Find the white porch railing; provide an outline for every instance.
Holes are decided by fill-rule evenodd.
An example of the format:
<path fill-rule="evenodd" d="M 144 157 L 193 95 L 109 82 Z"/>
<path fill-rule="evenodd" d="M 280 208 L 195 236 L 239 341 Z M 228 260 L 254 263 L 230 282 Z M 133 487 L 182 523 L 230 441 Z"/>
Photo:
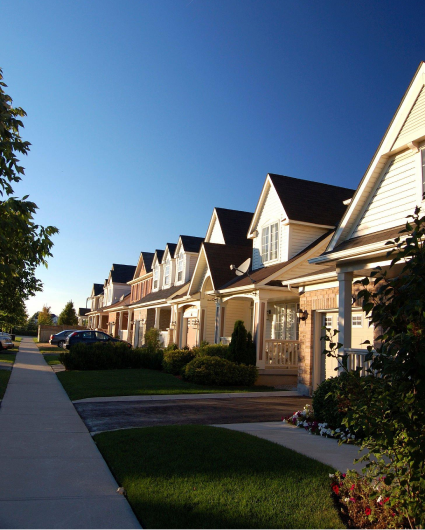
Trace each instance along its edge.
<path fill-rule="evenodd" d="M 121 340 L 125 340 L 126 342 L 128 335 L 128 330 L 120 330 L 119 333 L 119 337 Z"/>
<path fill-rule="evenodd" d="M 224 345 L 229 345 L 231 341 L 231 337 L 220 337 L 220 343 Z"/>
<path fill-rule="evenodd" d="M 367 375 L 366 371 L 370 366 L 372 361 L 365 361 L 365 357 L 368 353 L 368 350 L 362 349 L 345 348 L 344 353 L 348 355 L 347 366 L 348 370 L 354 371 L 358 368 L 361 368 L 361 375 L 363 376 Z"/>
<path fill-rule="evenodd" d="M 160 331 L 159 338 L 161 345 L 164 348 L 168 346 L 169 338 L 169 332 L 167 331 Z"/>
<path fill-rule="evenodd" d="M 298 369 L 298 355 L 300 351 L 301 341 L 287 341 L 272 339 L 265 339 L 265 357 L 266 367 L 269 366 L 291 369 Z"/>

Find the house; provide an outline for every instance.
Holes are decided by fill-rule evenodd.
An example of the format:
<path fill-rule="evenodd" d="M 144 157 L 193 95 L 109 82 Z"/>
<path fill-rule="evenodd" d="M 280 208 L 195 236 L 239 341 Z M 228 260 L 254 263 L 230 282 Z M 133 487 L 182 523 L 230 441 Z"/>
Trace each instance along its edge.
<path fill-rule="evenodd" d="M 316 267 L 316 271 L 308 275 L 299 275 L 288 283 L 299 290 L 301 308 L 308 313 L 308 319 L 301 324 L 300 338 L 303 345 L 298 389 L 306 393 L 312 391 L 323 379 L 335 374 L 336 362 L 322 356 L 321 325 L 326 324 L 339 330 L 338 341 L 343 345 L 340 352 L 347 354 L 350 368 L 364 367 L 365 346 L 361 344 L 364 338 L 373 341 L 376 331 L 369 327 L 367 319 L 357 303 L 353 302 L 357 287 L 353 283 L 356 279 L 369 276 L 373 268 L 379 266 L 386 270 L 390 263 L 387 253 L 390 247 L 385 243 L 396 237 L 406 221 L 406 217 L 412 214 L 416 206 L 423 206 L 425 171 L 425 64 L 421 63 L 389 125 L 361 181 L 335 231 L 323 252 L 308 261 Z"/>
<path fill-rule="evenodd" d="M 88 320 L 87 313 L 88 313 L 92 310 L 89 308 L 79 308 L 77 313 L 78 323 L 79 326 L 85 326 L 88 324 Z"/>

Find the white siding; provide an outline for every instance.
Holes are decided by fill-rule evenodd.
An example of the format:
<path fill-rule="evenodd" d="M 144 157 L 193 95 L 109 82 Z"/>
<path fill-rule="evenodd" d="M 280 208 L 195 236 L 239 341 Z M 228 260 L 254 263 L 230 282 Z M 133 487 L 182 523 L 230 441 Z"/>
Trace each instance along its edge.
<path fill-rule="evenodd" d="M 253 241 L 253 270 L 260 269 L 263 265 L 261 257 L 261 237 L 262 227 L 277 221 L 279 224 L 279 231 L 282 231 L 281 221 L 286 215 L 281 202 L 273 186 L 272 185 L 269 189 L 263 204 L 261 212 L 259 216 L 257 225 L 254 229 L 258 230 L 258 236 Z M 279 245 L 278 261 L 270 262 L 286 261 L 287 250 L 285 240 L 283 244 Z M 280 232 L 279 237 L 280 241 L 278 242 L 282 243 L 282 235 Z M 281 247 L 285 245 L 285 249 Z"/>
<path fill-rule="evenodd" d="M 312 226 L 307 226 L 301 225 L 293 224 L 289 226 L 289 252 L 288 259 L 290 259 L 296 255 L 317 239 L 327 231 L 326 229 L 316 227 Z"/>
<path fill-rule="evenodd" d="M 251 314 L 250 301 L 249 299 L 243 300 L 234 299 L 236 300 L 231 300 L 227 303 L 225 311 L 225 317 L 224 336 L 230 337 L 233 332 L 234 328 L 234 324 L 236 320 L 243 320 L 247 331 L 251 331 Z"/>
<path fill-rule="evenodd" d="M 410 150 L 397 155 L 386 168 L 378 181 L 378 185 L 370 199 L 368 205 L 357 223 L 351 237 L 356 237 L 404 224 L 406 220 L 407 215 L 412 214 L 417 201 L 417 182 L 414 153 Z"/>
<path fill-rule="evenodd" d="M 188 271 L 186 279 L 186 281 L 189 281 L 191 278 L 193 274 L 197 261 L 198 255 L 191 255 L 187 257 L 189 258 L 188 259 L 187 263 L 188 267 Z"/>
<path fill-rule="evenodd" d="M 215 217 L 215 218 L 211 234 L 208 240 L 205 240 L 208 242 L 220 244 L 225 244 L 224 238 L 222 232 L 219 222 L 216 216 Z"/>
<path fill-rule="evenodd" d="M 411 141 L 415 140 L 424 135 L 425 135 L 425 88 L 423 87 L 420 92 L 417 99 L 410 112 L 394 144 L 392 149 L 395 149 L 404 145 Z"/>

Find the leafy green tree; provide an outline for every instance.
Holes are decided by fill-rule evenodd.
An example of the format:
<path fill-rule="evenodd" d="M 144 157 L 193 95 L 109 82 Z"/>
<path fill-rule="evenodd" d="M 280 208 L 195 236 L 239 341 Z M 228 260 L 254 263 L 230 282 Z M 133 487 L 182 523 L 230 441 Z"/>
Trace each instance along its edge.
<path fill-rule="evenodd" d="M 61 325 L 77 325 L 78 323 L 78 318 L 72 301 L 69 301 L 65 306 L 58 318 L 58 324 Z"/>
<path fill-rule="evenodd" d="M 420 217 L 420 209 L 416 208 L 414 214 L 396 239 L 387 243 L 393 247 L 388 254 L 393 257 L 388 271 L 378 267 L 372 271 L 371 276 L 358 281 L 362 286 L 358 298 L 375 327 L 384 331 L 377 339 L 379 345 L 375 352 L 369 343 L 366 359 L 371 365 L 366 376 L 360 377 L 360 369 L 348 373 L 350 382 L 342 387 L 339 404 L 345 411 L 344 423 L 353 433 L 362 435 L 360 446 L 368 451 L 361 461 L 367 461 L 365 470 L 367 478 L 374 484 L 379 477 L 385 477 L 385 482 L 392 490 L 390 501 L 409 521 L 411 527 L 424 528 L 425 524 L 425 216 Z M 330 349 L 323 352 L 338 358 L 342 367 L 347 370 L 346 358 L 338 355 L 337 350 L 341 345 L 336 343 L 334 331 L 331 341 Z"/>
<path fill-rule="evenodd" d="M 243 321 L 237 320 L 234 325 L 234 329 L 229 347 L 230 356 L 235 362 L 250 365 L 256 365 L 256 356 L 255 347 L 253 343 L 251 334 L 247 332 Z"/>
<path fill-rule="evenodd" d="M 38 314 L 38 325 L 52 325 L 53 323 L 50 307 L 46 305 L 44 305 L 42 310 Z"/>
<path fill-rule="evenodd" d="M 6 311 L 0 311 L 0 324 L 2 329 L 11 331 L 13 327 L 26 325 L 25 324 L 28 318 L 26 310 L 25 305 L 21 299 L 17 298 L 12 300 Z"/>
<path fill-rule="evenodd" d="M 47 266 L 47 258 L 51 256 L 52 241 L 51 237 L 59 231 L 55 227 L 49 226 L 45 228 L 35 223 L 34 218 L 37 207 L 35 203 L 27 200 L 28 196 L 19 199 L 12 196 L 14 192 L 12 185 L 20 181 L 25 169 L 20 164 L 17 155 L 28 155 L 30 143 L 22 140 L 18 130 L 24 126 L 21 120 L 26 114 L 21 107 L 13 107 L 11 97 L 4 92 L 6 85 L 3 81 L 2 69 L 0 70 L 0 220 L 0 311 L 7 312 L 11 300 L 23 302 L 38 291 L 42 290 L 42 283 L 35 276 L 36 267 L 42 264 Z"/>

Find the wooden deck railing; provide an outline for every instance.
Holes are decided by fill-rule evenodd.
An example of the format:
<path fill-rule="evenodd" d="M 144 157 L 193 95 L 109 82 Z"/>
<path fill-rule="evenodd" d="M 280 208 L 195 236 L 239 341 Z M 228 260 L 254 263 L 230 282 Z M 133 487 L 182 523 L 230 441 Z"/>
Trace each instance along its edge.
<path fill-rule="evenodd" d="M 349 348 L 344 348 L 344 353 L 348 355 L 348 359 L 347 366 L 348 370 L 353 371 L 358 368 L 362 368 L 360 372 L 362 376 L 368 375 L 367 374 L 366 370 L 369 369 L 372 361 L 365 361 L 365 357 L 369 350 Z"/>
<path fill-rule="evenodd" d="M 266 339 L 265 344 L 265 355 L 266 367 L 277 367 L 281 368 L 294 369 L 298 368 L 298 356 L 300 351 L 301 341 L 293 341 L 287 340 L 287 341 L 272 339 Z"/>

